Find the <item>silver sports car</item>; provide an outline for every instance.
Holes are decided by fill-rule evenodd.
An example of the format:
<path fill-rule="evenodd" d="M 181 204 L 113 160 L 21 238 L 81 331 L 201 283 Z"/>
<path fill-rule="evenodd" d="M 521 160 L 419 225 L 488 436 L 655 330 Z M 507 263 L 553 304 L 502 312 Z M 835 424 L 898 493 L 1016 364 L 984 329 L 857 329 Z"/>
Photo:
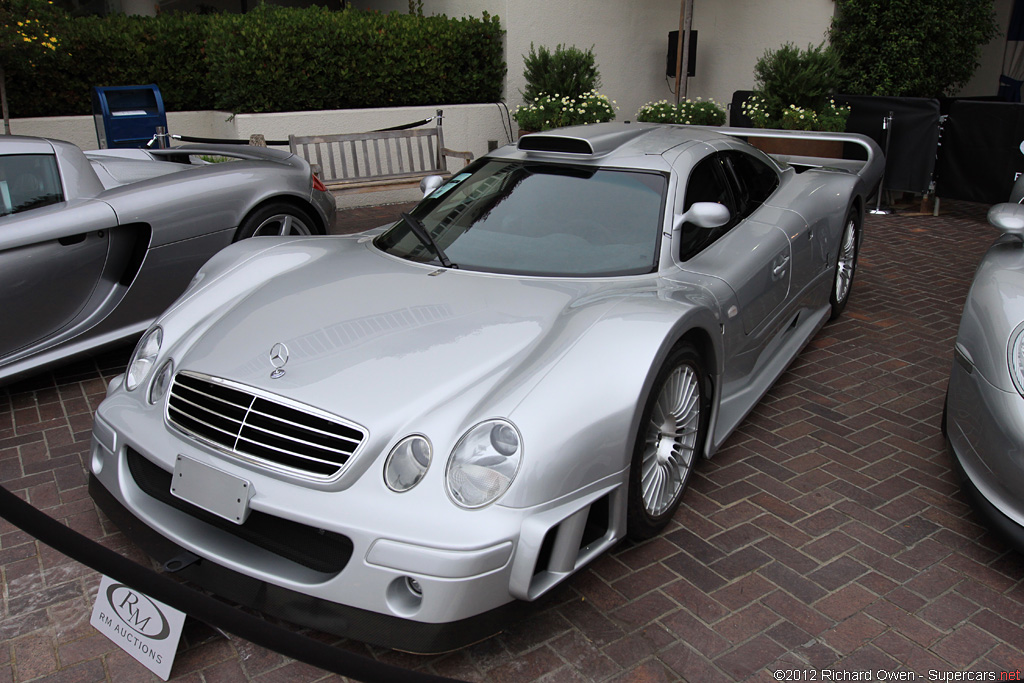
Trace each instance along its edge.
<path fill-rule="evenodd" d="M 966 300 L 957 336 L 943 422 L 943 426 L 966 489 L 979 509 L 1008 540 L 1024 553 L 1024 386 L 1024 308 L 1018 296 L 1024 293 L 1024 205 L 1007 203 L 993 206 L 988 213 L 989 221 L 1003 233 L 987 252 L 978 268 Z"/>
<path fill-rule="evenodd" d="M 0 383 L 97 348 L 139 336 L 184 289 L 201 265 L 220 249 L 241 238 L 266 234 L 324 234 L 334 221 L 334 202 L 302 159 L 285 152 L 250 147 L 197 146 L 160 150 L 106 150 L 84 153 L 74 145 L 56 140 L 0 135 L 0 292 L 3 314 L 0 326 Z"/>
<path fill-rule="evenodd" d="M 401 649 L 430 653 L 472 642 L 499 630 L 508 611 L 539 597 L 625 537 L 650 538 L 672 519 L 697 460 L 712 455 L 822 325 L 839 314 L 850 296 L 866 198 L 879 181 L 883 160 L 877 144 L 858 135 L 833 136 L 861 145 L 863 161 L 770 158 L 727 131 L 655 124 L 603 124 L 530 135 L 479 160 L 447 182 L 428 178 L 422 203 L 386 230 L 338 238 L 254 240 L 232 245 L 207 262 L 185 294 L 144 334 L 124 376 L 113 381 L 95 419 L 90 488 L 102 509 L 171 568 L 229 598 L 306 625 Z"/>

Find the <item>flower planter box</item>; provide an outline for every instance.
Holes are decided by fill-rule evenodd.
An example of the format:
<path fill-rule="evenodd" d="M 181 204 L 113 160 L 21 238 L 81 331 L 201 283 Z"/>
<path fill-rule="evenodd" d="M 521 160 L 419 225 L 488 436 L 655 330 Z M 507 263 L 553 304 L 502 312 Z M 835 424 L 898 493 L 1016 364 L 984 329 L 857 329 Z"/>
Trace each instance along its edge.
<path fill-rule="evenodd" d="M 802 156 L 828 158 L 843 158 L 843 142 L 832 140 L 815 140 L 791 138 L 749 137 L 748 142 L 767 154 L 778 154 L 794 156 Z"/>

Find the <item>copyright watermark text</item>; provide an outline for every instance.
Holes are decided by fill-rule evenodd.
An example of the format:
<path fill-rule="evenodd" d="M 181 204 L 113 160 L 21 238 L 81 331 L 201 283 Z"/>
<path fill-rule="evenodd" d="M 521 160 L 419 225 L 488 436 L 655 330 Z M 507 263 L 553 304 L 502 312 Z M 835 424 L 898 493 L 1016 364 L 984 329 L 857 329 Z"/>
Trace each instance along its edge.
<path fill-rule="evenodd" d="M 1024 681 L 1024 675 L 1020 669 L 1012 671 L 946 671 L 930 670 L 923 674 L 910 671 L 890 670 L 868 670 L 864 671 L 825 669 L 781 669 L 773 671 L 773 677 L 778 681 L 928 681 L 957 682 L 981 682 Z"/>

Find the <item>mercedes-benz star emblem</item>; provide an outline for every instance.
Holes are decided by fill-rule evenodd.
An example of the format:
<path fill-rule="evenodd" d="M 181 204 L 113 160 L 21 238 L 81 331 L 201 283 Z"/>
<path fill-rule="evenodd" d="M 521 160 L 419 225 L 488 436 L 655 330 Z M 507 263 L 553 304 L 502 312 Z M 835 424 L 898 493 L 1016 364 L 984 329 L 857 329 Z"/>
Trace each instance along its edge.
<path fill-rule="evenodd" d="M 273 380 L 279 378 L 285 374 L 284 366 L 286 365 L 289 359 L 289 352 L 287 346 L 282 343 L 276 343 L 272 348 L 269 355 L 270 361 L 275 369 L 270 376 Z"/>

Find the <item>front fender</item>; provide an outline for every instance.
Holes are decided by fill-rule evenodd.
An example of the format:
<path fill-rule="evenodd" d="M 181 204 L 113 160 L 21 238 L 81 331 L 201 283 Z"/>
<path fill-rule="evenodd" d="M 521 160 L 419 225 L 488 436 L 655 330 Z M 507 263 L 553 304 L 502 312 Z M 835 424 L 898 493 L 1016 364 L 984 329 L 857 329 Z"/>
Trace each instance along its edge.
<path fill-rule="evenodd" d="M 524 458 L 519 476 L 500 502 L 507 507 L 526 507 L 553 500 L 629 468 L 642 407 L 663 362 L 673 347 L 685 338 L 692 338 L 708 359 L 708 374 L 717 377 L 720 337 L 710 294 L 694 287 L 689 296 L 702 301 L 702 305 L 664 298 L 653 292 L 623 300 L 593 325 L 514 409 L 509 417 L 523 434 Z"/>
<path fill-rule="evenodd" d="M 1004 392 L 1016 392 L 1008 361 L 1008 356 L 1016 328 L 1024 321 L 1024 307 L 1019 302 L 1024 299 L 1024 247 L 1017 238 L 1003 237 L 996 241 L 986 254 L 977 270 L 965 303 L 957 337 L 957 347 L 988 382 Z"/>

